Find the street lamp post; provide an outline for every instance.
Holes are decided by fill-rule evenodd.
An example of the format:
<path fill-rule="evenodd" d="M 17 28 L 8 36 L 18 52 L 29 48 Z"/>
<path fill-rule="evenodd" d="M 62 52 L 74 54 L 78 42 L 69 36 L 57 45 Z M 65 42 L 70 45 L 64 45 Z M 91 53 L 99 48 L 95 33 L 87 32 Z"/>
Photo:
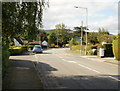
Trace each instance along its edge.
<path fill-rule="evenodd" d="M 87 10 L 86 11 L 86 31 L 88 28 L 88 8 L 83 7 L 79 7 L 75 6 L 75 8 L 79 8 Z M 87 37 L 87 30 L 86 33 L 86 45 L 85 50 L 85 54 L 87 54 L 87 40 L 88 42 Z"/>
<path fill-rule="evenodd" d="M 82 44 L 83 34 L 82 30 L 84 29 L 82 29 L 83 25 L 83 21 L 81 21 L 81 40 L 80 51 L 81 56 L 82 54 Z"/>

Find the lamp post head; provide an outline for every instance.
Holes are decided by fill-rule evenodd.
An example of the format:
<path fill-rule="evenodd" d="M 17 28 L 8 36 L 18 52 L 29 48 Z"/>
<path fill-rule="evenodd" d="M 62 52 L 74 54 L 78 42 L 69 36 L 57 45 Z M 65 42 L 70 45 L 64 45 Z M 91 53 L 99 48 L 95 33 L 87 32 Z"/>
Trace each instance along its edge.
<path fill-rule="evenodd" d="M 74 8 L 78 8 L 80 7 L 74 6 Z"/>

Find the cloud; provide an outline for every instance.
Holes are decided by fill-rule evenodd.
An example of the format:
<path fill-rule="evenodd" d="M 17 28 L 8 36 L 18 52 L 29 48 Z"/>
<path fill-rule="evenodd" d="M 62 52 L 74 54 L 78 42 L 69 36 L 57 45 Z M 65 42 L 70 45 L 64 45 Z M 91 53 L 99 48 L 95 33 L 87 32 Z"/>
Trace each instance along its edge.
<path fill-rule="evenodd" d="M 84 26 L 85 24 L 86 16 L 85 18 L 86 13 L 84 9 L 78 8 L 74 8 L 74 6 L 77 6 L 84 7 L 88 8 L 88 16 L 90 28 L 97 29 L 98 27 L 102 27 L 102 26 L 108 29 L 109 30 L 117 30 L 117 4 L 118 0 L 104 0 L 100 1 L 94 0 L 68 0 L 70 1 L 66 0 L 50 0 L 50 8 L 48 8 L 48 9 L 44 11 L 43 21 L 44 29 L 49 29 L 54 28 L 55 25 L 60 23 L 64 23 L 66 25 L 70 28 L 73 27 L 82 25 L 81 24 L 82 19 L 84 22 Z M 111 15 L 105 14 L 107 13 L 102 11 L 107 10 L 109 11 L 107 12 L 113 12 L 113 14 Z M 101 13 L 98 13 L 99 12 Z"/>
<path fill-rule="evenodd" d="M 105 20 L 103 20 L 99 22 L 90 22 L 90 23 L 89 27 L 93 30 L 95 30 L 99 28 L 104 28 L 108 30 L 110 32 L 114 34 L 117 34 L 118 32 L 118 18 L 116 17 L 110 16 Z"/>

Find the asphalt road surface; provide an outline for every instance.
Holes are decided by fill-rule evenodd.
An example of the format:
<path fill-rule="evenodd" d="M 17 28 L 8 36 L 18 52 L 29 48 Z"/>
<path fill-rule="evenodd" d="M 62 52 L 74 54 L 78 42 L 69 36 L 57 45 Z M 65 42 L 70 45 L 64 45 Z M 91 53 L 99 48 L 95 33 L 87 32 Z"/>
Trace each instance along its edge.
<path fill-rule="evenodd" d="M 44 51 L 42 54 L 39 54 L 31 55 L 35 64 L 35 66 L 37 70 L 40 74 L 39 74 L 42 79 L 42 81 L 46 87 L 46 88 L 51 89 L 118 89 L 118 80 L 119 82 L 118 75 L 118 65 L 103 62 L 100 60 L 92 60 L 81 57 L 79 56 L 81 55 L 77 55 L 67 52 L 68 48 L 61 48 L 57 49 L 52 49 Z"/>

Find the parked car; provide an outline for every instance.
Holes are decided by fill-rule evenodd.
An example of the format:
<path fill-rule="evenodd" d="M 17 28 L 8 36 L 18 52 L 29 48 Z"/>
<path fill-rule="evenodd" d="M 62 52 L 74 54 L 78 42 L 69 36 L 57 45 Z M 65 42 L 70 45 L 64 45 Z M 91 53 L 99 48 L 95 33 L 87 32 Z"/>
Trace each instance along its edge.
<path fill-rule="evenodd" d="M 33 48 L 32 52 L 35 53 L 42 53 L 43 51 L 42 47 L 39 45 L 35 45 Z"/>

